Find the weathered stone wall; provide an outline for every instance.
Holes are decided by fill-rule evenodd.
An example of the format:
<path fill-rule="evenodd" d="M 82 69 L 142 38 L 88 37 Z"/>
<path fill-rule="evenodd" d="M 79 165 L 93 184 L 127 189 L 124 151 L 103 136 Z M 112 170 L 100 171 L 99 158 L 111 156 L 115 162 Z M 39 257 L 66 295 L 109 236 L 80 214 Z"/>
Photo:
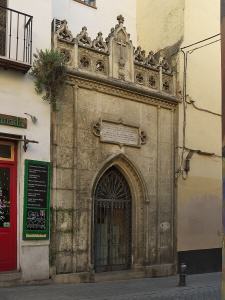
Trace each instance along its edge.
<path fill-rule="evenodd" d="M 174 176 L 175 124 L 174 119 L 177 103 L 173 72 L 165 58 L 157 59 L 151 51 L 146 58 L 145 52 L 139 47 L 134 51 L 130 37 L 123 25 L 125 19 L 120 15 L 117 23 L 105 41 L 100 31 L 95 40 L 91 41 L 85 26 L 75 39 L 69 30 L 66 21 L 60 21 L 53 39 L 54 46 L 65 55 L 68 75 L 66 84 L 62 89 L 58 106 L 52 117 L 53 134 L 52 153 L 54 168 L 54 179 L 52 203 L 53 211 L 52 234 L 52 275 L 71 273 L 80 273 L 80 280 L 90 280 L 94 267 L 94 192 L 99 179 L 109 167 L 116 166 L 126 179 L 132 193 L 132 206 L 131 269 L 144 271 L 147 276 L 167 275 L 174 272 L 175 255 L 174 246 L 174 201 Z M 112 131 L 111 142 L 103 139 L 104 123 L 119 124 L 131 130 L 136 137 L 128 147 L 130 140 L 117 143 Z"/>
<path fill-rule="evenodd" d="M 174 195 L 173 191 L 174 183 L 174 117 L 175 109 L 173 105 L 163 104 L 160 100 L 156 106 L 156 100 L 144 98 L 140 101 L 136 95 L 131 93 L 124 98 L 123 92 L 120 96 L 115 96 L 116 88 L 111 87 L 106 94 L 101 91 L 101 84 L 96 84 L 95 88 L 91 87 L 88 81 L 83 81 L 73 78 L 66 86 L 53 119 L 53 150 L 54 172 L 53 199 L 52 250 L 52 264 L 55 268 L 55 274 L 65 273 L 84 272 L 92 271 L 93 265 L 93 246 L 92 241 L 93 225 L 93 191 L 99 178 L 107 167 L 115 165 L 123 171 L 132 191 L 133 210 L 132 215 L 132 258 L 133 268 L 158 264 L 174 263 Z M 139 126 L 147 135 L 146 144 L 139 148 L 102 143 L 93 133 L 93 124 L 101 119 L 116 120 L 122 119 L 124 123 Z"/>

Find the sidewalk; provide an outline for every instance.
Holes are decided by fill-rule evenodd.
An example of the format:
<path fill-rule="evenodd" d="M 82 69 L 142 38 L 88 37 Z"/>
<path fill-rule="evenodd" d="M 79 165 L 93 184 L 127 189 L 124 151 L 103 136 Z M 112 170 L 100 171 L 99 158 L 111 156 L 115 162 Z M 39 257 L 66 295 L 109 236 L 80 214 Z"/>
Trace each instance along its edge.
<path fill-rule="evenodd" d="M 0 300 L 153 300 L 162 300 L 221 300 L 220 293 L 220 285 L 221 273 L 211 273 L 209 274 L 193 275 L 187 277 L 187 287 L 182 288 L 177 286 L 178 280 L 178 276 L 163 278 L 149 278 L 123 281 L 83 284 L 53 284 L 42 286 L 24 286 L 9 288 L 0 288 Z"/>

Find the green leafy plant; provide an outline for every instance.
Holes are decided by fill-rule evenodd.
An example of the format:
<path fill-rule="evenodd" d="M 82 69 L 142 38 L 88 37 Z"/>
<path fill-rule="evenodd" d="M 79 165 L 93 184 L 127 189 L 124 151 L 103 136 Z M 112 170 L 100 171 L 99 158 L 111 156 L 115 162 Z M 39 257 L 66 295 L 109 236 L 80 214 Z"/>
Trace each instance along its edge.
<path fill-rule="evenodd" d="M 33 66 L 31 72 L 35 79 L 35 89 L 38 94 L 44 93 L 42 98 L 50 103 L 55 104 L 57 99 L 58 92 L 65 80 L 66 74 L 65 59 L 64 55 L 57 50 L 51 49 L 53 50 L 49 50 L 38 50 L 36 55 L 34 53 L 34 58 Z"/>

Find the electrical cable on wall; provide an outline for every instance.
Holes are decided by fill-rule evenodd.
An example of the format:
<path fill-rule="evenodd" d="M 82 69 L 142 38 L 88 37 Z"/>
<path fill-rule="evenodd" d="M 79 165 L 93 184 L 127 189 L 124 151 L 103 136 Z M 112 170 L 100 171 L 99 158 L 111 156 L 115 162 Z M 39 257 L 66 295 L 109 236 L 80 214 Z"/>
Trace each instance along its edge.
<path fill-rule="evenodd" d="M 183 59 L 184 63 L 183 68 L 184 68 L 183 73 L 183 102 L 182 100 L 183 108 L 183 126 L 182 130 L 183 132 L 183 136 L 182 147 L 177 147 L 182 149 L 180 165 L 176 173 L 177 175 L 176 179 L 177 178 L 181 175 L 184 180 L 188 179 L 187 178 L 188 173 L 190 169 L 190 160 L 195 152 L 196 153 L 200 155 L 201 155 L 221 157 L 213 153 L 209 153 L 201 150 L 188 149 L 186 146 L 186 135 L 187 117 L 186 119 L 187 113 L 187 104 L 192 105 L 195 109 L 221 117 L 221 114 L 216 113 L 206 109 L 198 107 L 192 99 L 188 101 L 187 97 L 191 98 L 190 97 L 187 93 L 187 74 L 188 58 L 188 54 L 192 54 L 193 52 L 197 50 L 215 43 L 220 41 L 222 39 L 217 39 L 217 40 L 195 48 L 190 50 L 184 51 L 184 49 L 187 49 L 191 47 L 207 41 L 218 36 L 220 36 L 220 33 L 207 38 L 191 44 L 181 48 L 181 52 L 183 55 Z M 185 171 L 183 168 L 184 164 L 184 160 L 185 152 L 189 150 L 188 154 L 185 159 Z"/>

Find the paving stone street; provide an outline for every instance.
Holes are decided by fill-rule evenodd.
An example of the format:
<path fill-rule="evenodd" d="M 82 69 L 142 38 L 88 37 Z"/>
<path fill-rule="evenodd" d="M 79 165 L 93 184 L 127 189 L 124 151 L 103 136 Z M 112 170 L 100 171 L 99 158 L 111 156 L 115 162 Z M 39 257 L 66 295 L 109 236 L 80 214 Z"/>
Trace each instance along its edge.
<path fill-rule="evenodd" d="M 209 274 L 192 275 L 187 277 L 187 286 L 183 288 L 181 287 L 177 287 L 178 281 L 178 276 L 174 276 L 165 278 L 149 278 L 124 281 L 104 282 L 100 283 L 68 284 L 53 284 L 37 286 L 23 286 L 7 288 L 0 288 L 0 300 L 81 300 L 160 300 L 210 300 L 220 300 L 220 285 L 221 273 L 211 273 Z"/>

